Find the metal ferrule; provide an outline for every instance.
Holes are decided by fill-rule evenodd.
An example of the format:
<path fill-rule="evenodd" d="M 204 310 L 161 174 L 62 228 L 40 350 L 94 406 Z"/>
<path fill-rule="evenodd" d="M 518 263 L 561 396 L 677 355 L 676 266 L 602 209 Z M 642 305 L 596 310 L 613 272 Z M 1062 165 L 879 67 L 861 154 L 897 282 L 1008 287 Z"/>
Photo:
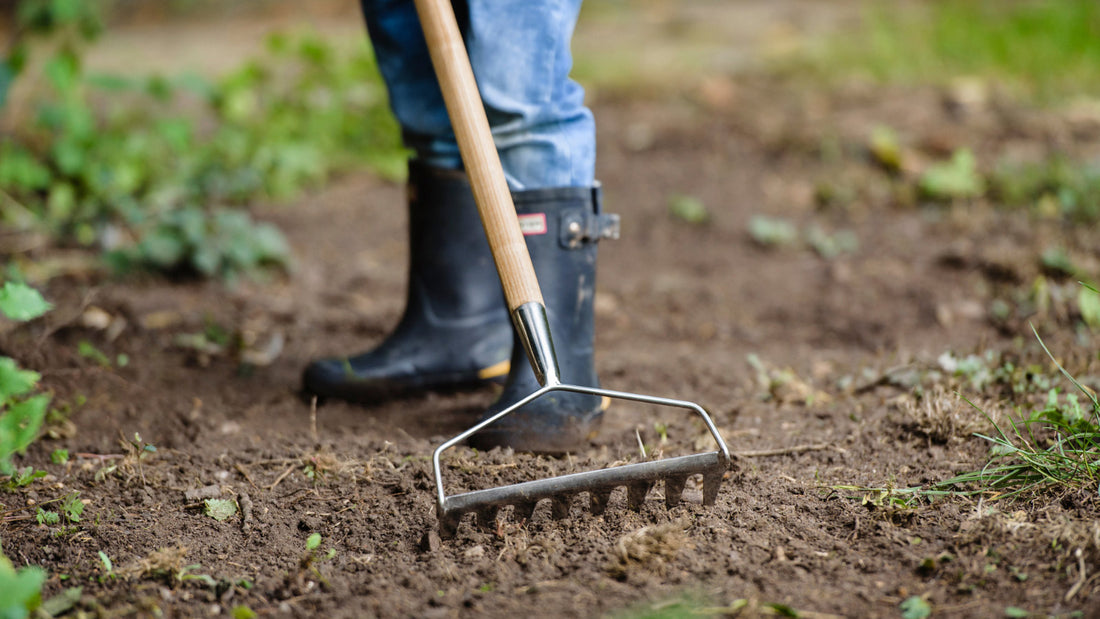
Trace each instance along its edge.
<path fill-rule="evenodd" d="M 561 380 L 545 307 L 542 303 L 530 302 L 517 307 L 511 314 L 512 320 L 537 380 L 541 386 L 551 386 L 560 384 Z"/>

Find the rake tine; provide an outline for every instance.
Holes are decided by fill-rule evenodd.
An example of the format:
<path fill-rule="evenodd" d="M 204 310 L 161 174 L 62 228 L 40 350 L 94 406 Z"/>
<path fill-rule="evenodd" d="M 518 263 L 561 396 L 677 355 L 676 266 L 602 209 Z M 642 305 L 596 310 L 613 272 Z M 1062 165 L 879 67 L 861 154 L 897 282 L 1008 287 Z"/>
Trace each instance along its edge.
<path fill-rule="evenodd" d="M 439 534 L 442 539 L 446 539 L 453 538 L 456 534 L 461 518 L 461 514 L 448 514 L 440 517 L 439 522 Z"/>
<path fill-rule="evenodd" d="M 551 502 L 551 515 L 554 520 L 561 520 L 569 516 L 571 501 L 571 496 L 565 495 L 567 496 L 552 497 Z"/>
<path fill-rule="evenodd" d="M 484 531 L 490 531 L 494 530 L 496 526 L 496 522 L 500 507 L 495 505 L 491 505 L 481 509 L 476 510 L 476 520 L 478 527 Z"/>
<path fill-rule="evenodd" d="M 640 481 L 628 484 L 627 489 L 627 503 L 629 508 L 636 511 L 640 510 L 641 506 L 654 483 L 650 481 Z"/>
<path fill-rule="evenodd" d="M 704 473 L 703 480 L 703 506 L 709 506 L 715 503 L 724 473 L 722 470 L 713 470 Z"/>
<path fill-rule="evenodd" d="M 667 477 L 664 483 L 666 508 L 672 508 L 678 505 L 681 501 L 684 488 L 687 480 L 687 476 L 677 475 Z"/>
<path fill-rule="evenodd" d="M 518 503 L 514 505 L 513 519 L 518 522 L 530 521 L 537 506 L 537 501 L 531 501 L 533 502 Z"/>
<path fill-rule="evenodd" d="M 593 490 L 589 492 L 590 512 L 594 515 L 602 515 L 607 509 L 611 494 L 611 490 Z"/>

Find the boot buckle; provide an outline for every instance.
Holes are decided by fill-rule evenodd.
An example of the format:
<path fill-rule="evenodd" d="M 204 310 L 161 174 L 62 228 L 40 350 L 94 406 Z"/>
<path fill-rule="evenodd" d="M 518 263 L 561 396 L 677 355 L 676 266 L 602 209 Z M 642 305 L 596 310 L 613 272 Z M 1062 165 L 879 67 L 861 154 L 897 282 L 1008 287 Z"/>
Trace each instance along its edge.
<path fill-rule="evenodd" d="M 560 244 L 567 249 L 575 249 L 584 243 L 597 241 L 601 239 L 618 239 L 620 235 L 620 216 L 616 214 L 594 213 L 585 213 L 579 210 L 563 212 L 561 216 L 560 235 Z"/>

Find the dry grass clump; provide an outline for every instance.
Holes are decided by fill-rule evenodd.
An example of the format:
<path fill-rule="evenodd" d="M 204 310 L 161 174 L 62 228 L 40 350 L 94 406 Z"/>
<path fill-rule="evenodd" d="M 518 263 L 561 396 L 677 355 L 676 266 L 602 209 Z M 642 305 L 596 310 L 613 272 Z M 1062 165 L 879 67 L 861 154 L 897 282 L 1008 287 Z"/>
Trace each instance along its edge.
<path fill-rule="evenodd" d="M 906 398 L 899 403 L 899 407 L 904 416 L 902 422 L 905 426 L 937 443 L 944 444 L 969 438 L 975 433 L 986 429 L 1003 417 L 1003 413 L 993 403 L 981 404 L 977 408 L 954 392 L 938 385 L 918 397 Z"/>
<path fill-rule="evenodd" d="M 674 560 L 679 550 L 687 544 L 687 521 L 678 520 L 663 524 L 646 526 L 621 536 L 610 552 L 611 557 L 606 569 L 614 578 L 625 578 L 632 569 L 640 567 L 663 574 L 666 565 Z"/>
<path fill-rule="evenodd" d="M 188 549 L 182 546 L 160 548 L 140 559 L 135 563 L 118 570 L 119 574 L 126 578 L 167 578 L 174 581 L 185 572 L 185 561 Z"/>

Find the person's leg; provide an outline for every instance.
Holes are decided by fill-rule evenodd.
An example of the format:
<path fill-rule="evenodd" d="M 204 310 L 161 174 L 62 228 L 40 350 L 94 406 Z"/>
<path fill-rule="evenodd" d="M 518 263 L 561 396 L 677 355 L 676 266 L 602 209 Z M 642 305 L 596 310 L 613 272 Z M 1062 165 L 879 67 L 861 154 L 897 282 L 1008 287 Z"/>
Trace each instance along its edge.
<path fill-rule="evenodd" d="M 455 3 L 471 62 L 505 172 L 513 190 L 559 187 L 589 187 L 593 185 L 595 165 L 595 128 L 592 113 L 583 105 L 584 91 L 570 76 L 572 67 L 571 42 L 581 4 L 581 0 L 468 0 Z"/>
<path fill-rule="evenodd" d="M 570 41 L 580 5 L 580 0 L 455 0 L 454 4 L 502 162 L 520 214 L 535 225 L 525 226 L 529 248 L 542 287 L 565 381 L 594 387 L 597 383 L 592 356 L 595 243 L 613 229 L 611 218 L 600 214 L 594 184 L 595 142 L 593 116 L 583 104 L 583 90 L 568 77 L 571 67 Z M 461 161 L 411 0 L 363 0 L 363 5 L 375 51 L 406 144 L 415 152 L 414 159 L 434 169 L 461 168 Z M 599 400 L 573 394 L 558 394 L 532 403 L 471 441 L 485 448 L 504 444 L 531 451 L 560 451 L 574 447 L 597 427 L 602 411 Z M 533 392 L 538 386 L 520 347 L 513 342 L 511 368 L 505 390 L 488 415 Z M 373 351 L 361 355 L 343 368 L 351 383 L 375 382 L 372 376 L 377 356 Z M 457 211 L 449 216 L 439 213 L 443 226 L 461 215 Z M 425 332 L 426 343 L 442 334 Z M 396 334 L 418 331 L 399 328 Z"/>
<path fill-rule="evenodd" d="M 595 131 L 592 113 L 583 105 L 584 90 L 569 77 L 572 66 L 570 45 L 581 2 L 577 0 L 468 0 L 455 4 L 476 79 L 519 216 L 523 219 L 527 244 L 543 294 L 563 383 L 598 387 L 594 361 L 594 306 L 597 242 L 603 236 L 617 236 L 617 219 L 600 213 L 599 190 L 594 187 Z M 470 438 L 470 444 L 483 450 L 502 445 L 525 451 L 559 453 L 579 447 L 598 429 L 604 407 L 600 398 L 565 392 L 554 392 L 534 401 Z M 517 336 L 514 340 L 510 372 L 503 392 L 483 418 L 488 417 L 536 391 L 539 387 Z"/>
<path fill-rule="evenodd" d="M 454 7 L 509 185 L 514 190 L 568 186 L 592 186 L 594 178 L 595 156 L 595 131 L 592 113 L 583 105 L 584 89 L 569 77 L 572 64 L 570 44 L 581 0 L 454 0 Z M 377 61 L 388 90 L 392 109 L 402 129 L 404 142 L 414 153 L 414 158 L 432 166 L 457 169 L 463 166 L 412 0 L 362 0 L 362 4 Z"/>
<path fill-rule="evenodd" d="M 378 63 L 391 97 L 391 105 L 404 130 L 405 140 L 417 152 L 410 163 L 408 184 L 409 240 L 408 288 L 405 311 L 396 328 L 377 347 L 354 356 L 320 359 L 308 365 L 302 377 L 306 394 L 370 404 L 427 391 L 473 388 L 503 381 L 508 369 L 512 336 L 499 281 L 472 195 L 459 160 L 450 126 L 411 0 L 364 0 L 363 5 Z"/>

